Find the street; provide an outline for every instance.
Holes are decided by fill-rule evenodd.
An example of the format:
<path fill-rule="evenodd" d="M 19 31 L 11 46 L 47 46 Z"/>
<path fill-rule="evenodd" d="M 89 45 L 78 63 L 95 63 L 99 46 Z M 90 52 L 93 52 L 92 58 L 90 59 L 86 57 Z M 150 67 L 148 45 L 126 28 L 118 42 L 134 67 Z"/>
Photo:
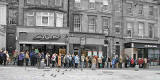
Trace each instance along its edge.
<path fill-rule="evenodd" d="M 160 80 L 160 70 L 158 69 L 140 69 L 139 71 L 135 71 L 132 67 L 132 69 L 95 69 L 97 70 L 85 69 L 81 70 L 80 68 L 78 69 L 74 69 L 50 68 L 40 69 L 33 67 L 14 67 L 16 66 L 8 67 L 0 66 L 0 80 Z"/>

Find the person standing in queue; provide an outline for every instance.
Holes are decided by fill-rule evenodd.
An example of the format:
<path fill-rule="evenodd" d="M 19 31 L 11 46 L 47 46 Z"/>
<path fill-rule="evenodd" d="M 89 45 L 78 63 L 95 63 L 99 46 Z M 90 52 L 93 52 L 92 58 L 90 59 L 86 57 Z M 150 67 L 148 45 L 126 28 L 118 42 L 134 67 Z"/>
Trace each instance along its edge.
<path fill-rule="evenodd" d="M 61 67 L 61 53 L 59 53 L 58 58 L 58 67 Z"/>

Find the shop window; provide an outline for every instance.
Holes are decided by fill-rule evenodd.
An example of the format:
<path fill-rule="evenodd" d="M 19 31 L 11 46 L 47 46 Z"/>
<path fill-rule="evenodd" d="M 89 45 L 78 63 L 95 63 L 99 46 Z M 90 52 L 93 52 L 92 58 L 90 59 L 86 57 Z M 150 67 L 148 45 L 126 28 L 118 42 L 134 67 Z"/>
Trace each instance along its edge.
<path fill-rule="evenodd" d="M 144 23 L 140 22 L 138 26 L 138 36 L 142 36 L 143 38 L 144 34 Z"/>
<path fill-rule="evenodd" d="M 96 16 L 88 16 L 88 28 L 89 32 L 95 32 L 96 30 Z"/>
<path fill-rule="evenodd" d="M 128 14 L 132 14 L 132 3 L 126 3 L 127 11 Z"/>
<path fill-rule="evenodd" d="M 89 0 L 89 9 L 95 9 L 95 0 Z"/>
<path fill-rule="evenodd" d="M 103 32 L 107 34 L 109 33 L 109 29 L 110 19 L 106 17 L 101 18 L 104 20 L 102 20 Z"/>
<path fill-rule="evenodd" d="M 120 32 L 120 22 L 117 22 L 115 25 L 115 31 L 118 35 Z"/>
<path fill-rule="evenodd" d="M 48 5 L 48 0 L 41 0 L 41 4 L 44 5 Z"/>
<path fill-rule="evenodd" d="M 149 37 L 152 38 L 154 37 L 154 24 L 150 23 L 149 24 L 149 30 L 148 28 L 149 32 Z"/>
<path fill-rule="evenodd" d="M 74 31 L 76 32 L 80 32 L 81 30 L 81 15 L 74 15 Z"/>
<path fill-rule="evenodd" d="M 28 12 L 27 15 L 27 26 L 34 26 L 34 12 Z"/>
<path fill-rule="evenodd" d="M 143 5 L 141 3 L 139 6 L 138 14 L 143 15 Z"/>
<path fill-rule="evenodd" d="M 56 27 L 63 27 L 63 13 L 56 13 Z"/>
<path fill-rule="evenodd" d="M 149 6 L 149 15 L 153 16 L 154 14 L 154 7 L 153 6 Z"/>
<path fill-rule="evenodd" d="M 132 37 L 132 32 L 133 24 L 131 23 L 127 23 L 127 33 L 125 33 L 129 36 L 126 37 Z"/>
<path fill-rule="evenodd" d="M 58 6 L 62 6 L 62 0 L 55 0 L 55 5 Z"/>
<path fill-rule="evenodd" d="M 17 12 L 18 14 L 17 10 L 11 9 L 9 11 L 9 24 L 15 24 L 13 25 L 17 24 Z"/>
<path fill-rule="evenodd" d="M 75 6 L 76 8 L 80 8 L 81 6 L 81 0 L 75 0 Z"/>

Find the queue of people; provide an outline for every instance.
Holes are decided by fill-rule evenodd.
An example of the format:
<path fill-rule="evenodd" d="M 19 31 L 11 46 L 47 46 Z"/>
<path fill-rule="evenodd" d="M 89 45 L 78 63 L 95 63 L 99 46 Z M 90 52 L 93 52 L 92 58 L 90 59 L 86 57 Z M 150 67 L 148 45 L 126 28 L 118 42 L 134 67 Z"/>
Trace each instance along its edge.
<path fill-rule="evenodd" d="M 44 60 L 44 62 L 45 66 L 50 67 L 55 67 L 72 68 L 93 68 L 91 69 L 100 68 L 122 68 L 124 63 L 124 67 L 126 68 L 131 67 L 135 67 L 135 65 L 139 65 L 140 68 L 146 68 L 147 66 L 147 62 L 148 62 L 146 58 L 140 58 L 137 60 L 134 59 L 127 56 L 125 59 L 121 59 L 123 58 L 121 57 L 116 56 L 112 58 L 108 57 L 98 56 L 89 56 L 83 55 L 85 54 L 79 55 L 69 54 L 63 55 L 60 53 L 48 53 L 40 52 L 36 53 L 34 50 L 30 52 L 29 51 L 19 52 L 15 51 L 12 56 L 12 61 L 13 65 L 23 66 L 25 64 L 27 66 L 39 66 L 41 65 L 41 61 Z M 5 65 L 11 62 L 9 55 L 7 51 L 4 51 L 0 50 L 0 65 L 4 64 Z"/>

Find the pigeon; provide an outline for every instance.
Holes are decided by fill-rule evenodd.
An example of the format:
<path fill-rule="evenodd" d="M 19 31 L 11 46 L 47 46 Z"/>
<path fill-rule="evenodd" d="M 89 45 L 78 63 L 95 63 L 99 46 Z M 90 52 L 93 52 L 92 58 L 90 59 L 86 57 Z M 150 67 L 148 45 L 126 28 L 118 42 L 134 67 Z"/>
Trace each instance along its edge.
<path fill-rule="evenodd" d="M 68 70 L 71 71 L 73 69 Z"/>
<path fill-rule="evenodd" d="M 45 75 L 46 74 L 42 74 L 43 78 Z"/>
<path fill-rule="evenodd" d="M 56 77 L 56 75 L 52 76 L 55 77 Z"/>
<path fill-rule="evenodd" d="M 64 70 L 67 71 L 67 70 L 68 69 Z"/>
<path fill-rule="evenodd" d="M 53 76 L 53 74 L 49 75 L 52 76 Z"/>

